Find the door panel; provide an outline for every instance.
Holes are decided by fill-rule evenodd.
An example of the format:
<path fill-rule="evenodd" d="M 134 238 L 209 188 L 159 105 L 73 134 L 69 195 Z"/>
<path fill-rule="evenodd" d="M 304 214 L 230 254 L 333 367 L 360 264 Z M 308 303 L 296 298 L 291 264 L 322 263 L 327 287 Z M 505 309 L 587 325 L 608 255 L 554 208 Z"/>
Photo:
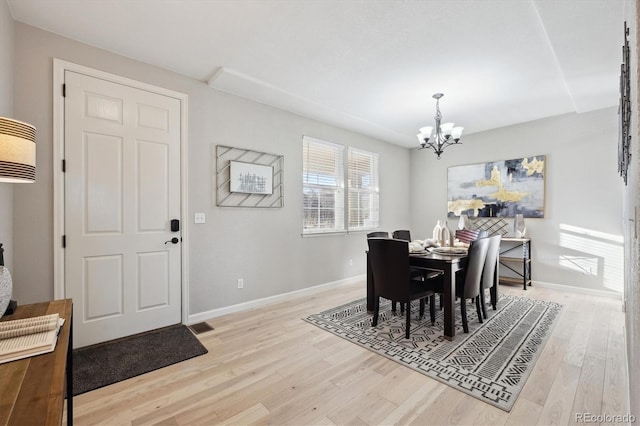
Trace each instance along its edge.
<path fill-rule="evenodd" d="M 180 234 L 170 232 L 170 219 L 180 219 L 180 100 L 65 70 L 66 95 L 65 100 L 65 230 L 67 245 L 65 251 L 65 295 L 74 299 L 74 345 L 80 347 L 178 323 L 181 319 L 181 244 L 164 244 Z"/>
<path fill-rule="evenodd" d="M 169 305 L 170 301 L 169 280 L 169 272 L 166 267 L 168 263 L 167 252 L 157 252 L 153 253 L 142 253 L 138 254 L 138 265 L 139 277 L 138 281 L 139 293 L 139 304 L 138 309 L 146 309 L 156 307 Z"/>
<path fill-rule="evenodd" d="M 84 311 L 84 321 L 89 321 L 96 320 L 123 314 L 123 307 L 122 256 L 118 255 L 112 256 L 102 256 L 86 257 L 84 260 L 83 292 L 86 296 L 86 305 Z M 74 298 L 74 304 L 79 304 Z"/>
<path fill-rule="evenodd" d="M 86 202 L 85 216 L 82 221 L 86 224 L 85 235 L 100 233 L 122 233 L 123 167 L 122 148 L 123 140 L 119 137 L 89 133 L 84 133 L 85 175 L 84 195 Z"/>
<path fill-rule="evenodd" d="M 168 184 L 169 178 L 168 150 L 167 145 L 144 141 L 138 141 L 138 173 L 136 177 L 139 189 L 138 206 L 139 217 L 138 224 L 140 232 L 159 231 L 165 228 L 166 220 L 169 215 L 169 202 L 168 198 L 169 190 Z"/>

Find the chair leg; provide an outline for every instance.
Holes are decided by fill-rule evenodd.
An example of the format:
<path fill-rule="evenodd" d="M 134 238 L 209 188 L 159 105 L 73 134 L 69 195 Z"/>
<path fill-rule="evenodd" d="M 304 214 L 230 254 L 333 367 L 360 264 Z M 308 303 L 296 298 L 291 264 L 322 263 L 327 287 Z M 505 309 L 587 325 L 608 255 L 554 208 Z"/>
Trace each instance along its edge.
<path fill-rule="evenodd" d="M 425 307 L 425 299 L 423 298 L 421 298 L 419 302 L 420 304 L 420 306 L 419 315 L 420 318 L 421 320 L 424 315 Z"/>
<path fill-rule="evenodd" d="M 497 310 L 497 283 L 493 283 L 495 284 L 490 288 L 491 304 L 493 308 L 494 311 Z"/>
<path fill-rule="evenodd" d="M 443 310 L 444 306 L 444 303 L 443 294 L 439 294 L 439 302 L 440 310 Z"/>
<path fill-rule="evenodd" d="M 482 289 L 480 293 L 480 301 L 482 310 L 483 318 L 488 318 L 486 307 L 485 290 L 486 289 Z"/>
<path fill-rule="evenodd" d="M 410 337 L 410 314 L 411 316 L 410 304 L 407 304 L 406 315 L 406 331 L 405 336 L 406 334 L 406 339 L 409 339 Z"/>
<path fill-rule="evenodd" d="M 394 301 L 392 301 L 392 311 L 395 315 L 396 309 L 396 302 Z"/>
<path fill-rule="evenodd" d="M 463 326 L 463 329 L 464 333 L 469 333 L 468 323 L 467 318 L 466 303 L 466 299 L 462 296 L 460 303 L 461 314 Z"/>
<path fill-rule="evenodd" d="M 431 295 L 430 298 L 430 317 L 432 325 L 436 324 L 435 323 L 435 295 Z"/>
<path fill-rule="evenodd" d="M 372 326 L 377 326 L 378 322 L 379 308 L 379 296 L 376 296 L 374 299 L 374 313 Z"/>
<path fill-rule="evenodd" d="M 480 323 L 483 323 L 483 317 L 482 310 L 480 304 L 480 296 L 476 296 L 475 300 L 476 302 L 476 306 L 478 318 Z"/>

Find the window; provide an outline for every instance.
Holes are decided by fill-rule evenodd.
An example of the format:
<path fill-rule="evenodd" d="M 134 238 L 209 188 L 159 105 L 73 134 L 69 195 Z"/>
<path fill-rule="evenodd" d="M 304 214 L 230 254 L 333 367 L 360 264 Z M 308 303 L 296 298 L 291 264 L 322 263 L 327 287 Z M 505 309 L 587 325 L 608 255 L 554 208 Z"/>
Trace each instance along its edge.
<path fill-rule="evenodd" d="M 304 136 L 303 141 L 303 209 L 304 213 L 303 234 L 312 234 L 364 230 L 377 228 L 379 223 L 378 154 L 352 148 L 348 150 L 346 177 L 348 184 L 345 192 L 345 175 L 344 146 Z"/>
<path fill-rule="evenodd" d="M 303 207 L 304 213 L 303 234 L 335 232 L 341 232 L 345 230 L 344 215 L 344 147 L 339 145 L 304 136 L 303 141 Z"/>
<path fill-rule="evenodd" d="M 348 191 L 349 221 L 348 226 L 349 230 L 361 230 L 377 228 L 379 224 L 379 204 L 378 171 L 378 154 L 368 152 L 353 148 L 349 148 L 348 161 Z"/>

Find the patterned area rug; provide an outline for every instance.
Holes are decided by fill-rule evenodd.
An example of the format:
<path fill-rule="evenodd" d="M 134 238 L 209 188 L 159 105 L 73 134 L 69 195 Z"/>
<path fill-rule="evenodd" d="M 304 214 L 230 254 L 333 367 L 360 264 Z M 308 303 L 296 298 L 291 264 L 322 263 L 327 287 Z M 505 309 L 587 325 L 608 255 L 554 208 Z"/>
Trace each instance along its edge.
<path fill-rule="evenodd" d="M 437 311 L 436 324 L 432 326 L 427 309 L 424 319 L 419 319 L 417 303 L 412 309 L 411 338 L 405 340 L 405 314 L 391 312 L 391 302 L 381 298 L 380 316 L 377 328 L 371 327 L 372 315 L 366 311 L 366 299 L 359 300 L 307 317 L 306 321 L 368 349 L 506 411 L 510 411 L 545 344 L 562 308 L 559 304 L 509 295 L 501 295 L 497 311 L 487 308 L 489 317 L 482 325 L 478 322 L 474 303 L 467 303 L 469 334 L 463 333 L 458 304 L 456 308 L 456 336 L 453 342 L 443 338 L 442 311 Z"/>

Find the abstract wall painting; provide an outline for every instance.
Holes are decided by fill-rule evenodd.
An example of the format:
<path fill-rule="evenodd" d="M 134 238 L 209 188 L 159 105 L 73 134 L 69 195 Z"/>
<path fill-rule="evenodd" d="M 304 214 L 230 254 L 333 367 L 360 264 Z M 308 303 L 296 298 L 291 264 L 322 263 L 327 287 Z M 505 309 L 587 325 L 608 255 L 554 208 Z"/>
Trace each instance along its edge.
<path fill-rule="evenodd" d="M 526 218 L 544 218 L 545 184 L 545 155 L 537 156 L 452 167 L 448 167 L 448 217 L 456 217 L 465 214 L 471 217 L 513 217 L 517 214 L 521 214 Z"/>

